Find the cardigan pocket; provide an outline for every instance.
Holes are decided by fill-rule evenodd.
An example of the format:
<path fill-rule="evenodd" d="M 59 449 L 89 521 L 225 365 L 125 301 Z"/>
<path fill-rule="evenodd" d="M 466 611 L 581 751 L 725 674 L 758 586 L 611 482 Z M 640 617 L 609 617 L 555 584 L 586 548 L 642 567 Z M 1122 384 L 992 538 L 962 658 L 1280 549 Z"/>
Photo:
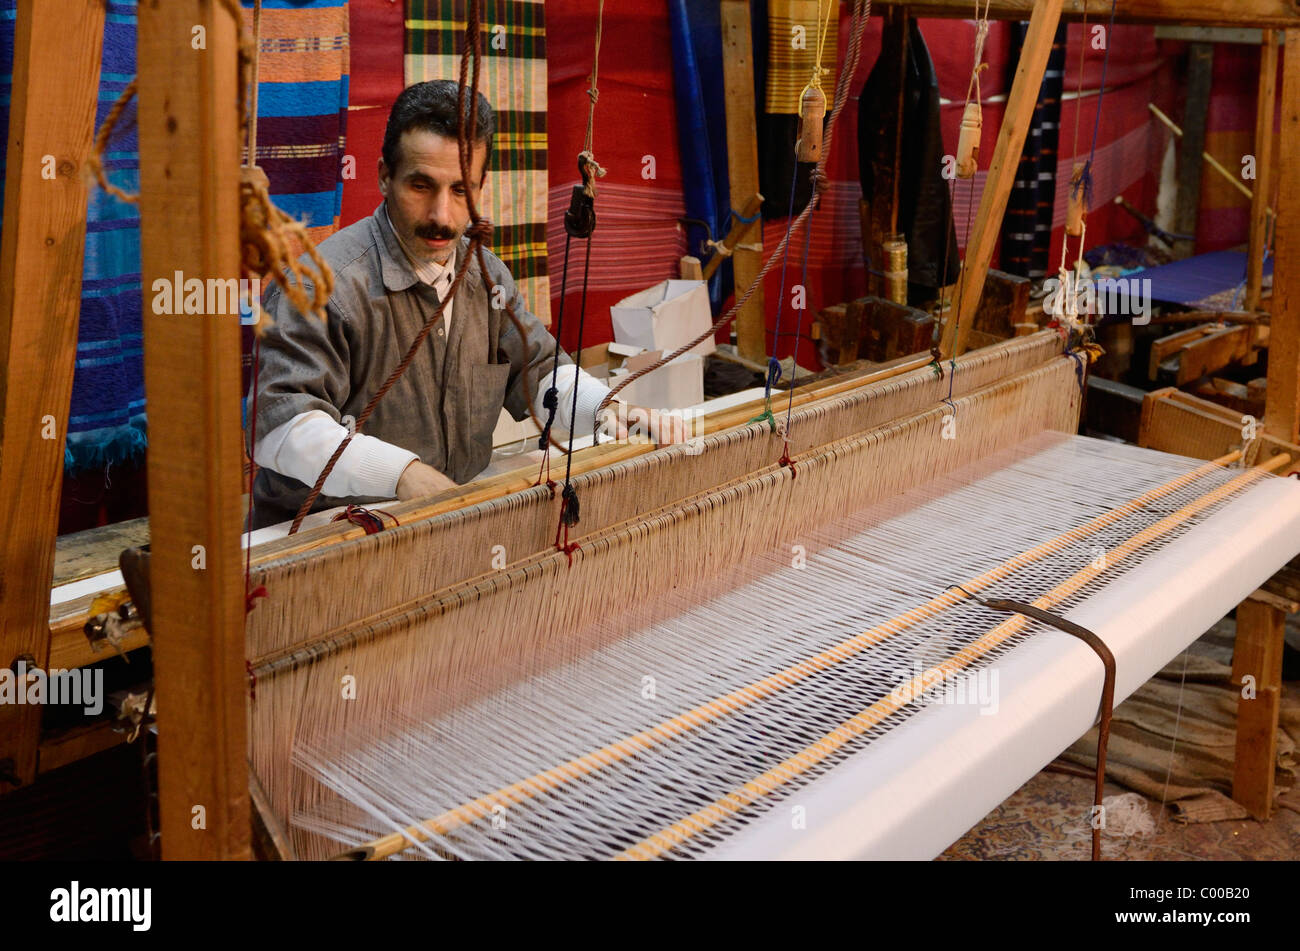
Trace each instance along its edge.
<path fill-rule="evenodd" d="M 472 366 L 470 375 L 471 391 L 469 402 L 471 411 L 468 431 L 471 452 L 475 458 L 484 460 L 478 471 L 487 466 L 492 452 L 492 437 L 505 401 L 506 390 L 512 368 L 510 363 L 496 364 L 476 364 Z"/>

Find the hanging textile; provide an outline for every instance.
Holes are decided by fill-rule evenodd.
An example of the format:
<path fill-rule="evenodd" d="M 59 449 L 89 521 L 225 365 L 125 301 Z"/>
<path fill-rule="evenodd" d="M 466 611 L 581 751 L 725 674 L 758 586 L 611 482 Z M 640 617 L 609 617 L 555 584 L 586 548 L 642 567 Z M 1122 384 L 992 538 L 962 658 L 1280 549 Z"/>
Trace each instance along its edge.
<path fill-rule="evenodd" d="M 927 46 L 916 19 L 908 19 L 898 202 L 898 227 L 908 238 L 909 301 L 917 305 L 936 298 L 936 288 L 954 283 L 959 272 L 959 258 L 950 202 L 949 183 L 942 177 L 944 148 L 940 127 L 938 82 Z M 886 44 L 859 95 L 857 136 L 859 168 L 864 199 L 870 201 L 874 191 L 873 156 L 879 161 L 892 161 L 893 129 L 884 129 L 885 115 L 881 108 L 887 89 L 896 87 L 890 72 L 897 69 L 901 53 L 893 41 L 894 33 L 886 30 Z M 888 155 L 878 151 L 889 145 Z M 872 264 L 878 270 L 884 269 L 877 263 Z"/>
<path fill-rule="evenodd" d="M 65 452 L 65 470 L 69 476 L 127 462 L 141 455 L 147 443 L 144 409 L 141 270 L 138 208 L 96 188 L 89 189 L 77 348 Z M 95 124 L 97 129 L 134 74 L 136 61 L 136 2 L 109 2 L 106 15 Z M 104 168 L 111 181 L 131 194 L 139 191 L 139 163 L 135 102 L 125 109 L 105 152 Z"/>
<path fill-rule="evenodd" d="M 549 324 L 550 298 L 547 263 L 547 62 L 543 4 L 538 0 L 487 0 L 482 12 L 484 68 L 480 87 L 495 111 L 497 128 L 489 168 L 484 214 L 495 227 L 490 249 L 507 265 L 530 311 Z M 407 13 L 405 83 L 459 78 L 459 50 L 465 27 L 466 0 L 410 0 Z"/>
<path fill-rule="evenodd" d="M 349 81 L 349 29 L 347 0 L 263 0 L 260 28 L 257 112 L 258 131 L 256 164 L 267 173 L 271 198 L 284 213 L 306 222 L 310 239 L 318 244 L 338 228 L 342 196 Z M 252 0 L 242 0 L 246 27 L 253 29 Z"/>
<path fill-rule="evenodd" d="M 5 177 L 10 106 L 12 99 L 12 91 L 16 13 L 16 0 L 0 0 L 0 186 L 2 186 Z M 0 187 L 0 216 L 3 212 L 4 188 Z"/>
<path fill-rule="evenodd" d="M 1061 105 L 1066 61 L 1066 24 L 1061 24 L 1056 33 L 1006 211 L 1002 242 L 1001 269 L 1009 273 L 1036 279 L 1047 275 L 1055 209 Z M 1008 84 L 1014 76 L 1029 24 L 1021 22 L 1010 25 L 1012 52 L 1009 65 Z"/>
<path fill-rule="evenodd" d="M 683 0 L 673 0 L 667 5 L 672 32 L 673 88 L 678 120 L 678 143 L 683 169 L 682 186 L 687 222 L 687 252 L 704 259 L 703 244 L 708 239 L 721 240 L 730 226 L 728 212 L 730 205 L 721 49 L 720 7 L 715 4 L 690 4 Z M 731 290 L 731 268 L 718 268 L 709 283 L 710 300 L 715 317 Z"/>
<path fill-rule="evenodd" d="M 404 87 L 404 5 L 387 0 L 349 0 L 350 66 L 346 155 L 355 160 L 354 175 L 344 174 L 340 226 L 347 226 L 371 215 L 382 200 L 378 187 L 377 168 L 389 111 Z"/>

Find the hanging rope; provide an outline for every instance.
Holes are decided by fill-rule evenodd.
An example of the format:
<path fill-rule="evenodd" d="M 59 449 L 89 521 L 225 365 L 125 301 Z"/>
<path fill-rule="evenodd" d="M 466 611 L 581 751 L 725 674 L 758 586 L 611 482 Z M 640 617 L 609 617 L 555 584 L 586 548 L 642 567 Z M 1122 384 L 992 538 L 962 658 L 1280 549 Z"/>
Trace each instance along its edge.
<path fill-rule="evenodd" d="M 596 161 L 593 153 L 595 108 L 599 97 L 598 70 L 603 21 L 604 0 L 599 5 L 589 89 L 589 108 L 584 148 L 577 160 L 582 185 L 574 185 L 570 206 L 564 217 L 566 242 L 562 281 L 561 316 L 564 304 L 563 297 L 568 275 L 570 240 L 575 237 L 585 241 L 584 271 L 582 279 L 576 352 L 580 360 L 583 347 L 592 237 L 596 224 L 595 203 L 595 180 L 606 172 Z M 569 542 L 569 529 L 580 521 L 580 502 L 571 478 L 579 391 L 580 370 L 576 362 L 571 396 L 570 421 L 562 499 L 555 544 L 570 560 L 578 545 Z M 546 429 L 548 435 L 558 405 L 556 382 L 559 366 L 560 328 L 557 323 L 556 346 L 551 386 L 546 395 L 548 414 Z M 553 486 L 549 479 L 550 458 L 548 453 L 544 461 L 547 484 Z M 593 442 L 598 438 L 598 419 L 593 426 Z"/>
<path fill-rule="evenodd" d="M 772 386 L 783 376 L 780 362 L 774 354 L 781 336 L 781 327 L 784 308 L 786 280 L 788 266 L 789 244 L 790 232 L 795 219 L 794 214 L 795 186 L 798 177 L 792 174 L 787 216 L 787 226 L 785 234 L 781 268 L 781 280 L 776 317 L 773 345 L 773 355 L 769 357 L 764 394 L 764 411 L 747 422 L 751 423 L 766 422 L 774 434 L 777 429 L 771 401 Z M 797 375 L 797 363 L 791 375 Z"/>

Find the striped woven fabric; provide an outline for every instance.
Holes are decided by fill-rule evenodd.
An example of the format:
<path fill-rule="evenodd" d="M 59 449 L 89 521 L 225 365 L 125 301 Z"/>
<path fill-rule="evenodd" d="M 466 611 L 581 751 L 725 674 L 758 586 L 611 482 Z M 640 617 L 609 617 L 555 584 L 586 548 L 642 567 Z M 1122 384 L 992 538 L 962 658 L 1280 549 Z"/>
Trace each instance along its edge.
<path fill-rule="evenodd" d="M 550 305 L 546 235 L 547 207 L 547 63 L 543 4 L 538 0 L 486 0 L 482 16 L 484 64 L 479 85 L 496 112 L 497 130 L 486 191 L 485 213 L 494 225 L 493 251 L 509 266 L 529 309 L 543 321 L 549 323 Z M 459 77 L 459 50 L 465 27 L 465 0 L 409 0 L 407 9 L 405 77 L 407 84 Z"/>
<path fill-rule="evenodd" d="M 263 0 L 258 46 L 257 138 L 255 163 L 266 172 L 272 201 L 285 213 L 305 223 L 311 240 L 318 245 L 339 228 L 344 174 L 366 174 L 354 161 L 345 165 L 350 59 L 348 0 Z M 247 394 L 251 382 L 253 335 L 251 327 L 243 327 L 243 392 Z M 253 30 L 253 0 L 242 0 L 246 28 Z M 244 458 L 246 475 L 250 463 Z"/>
<path fill-rule="evenodd" d="M 289 215 L 306 222 L 312 240 L 318 243 L 338 229 L 342 195 L 342 180 L 348 99 L 349 55 L 348 6 L 346 0 L 264 0 L 260 28 L 257 113 L 258 131 L 256 164 L 266 170 L 274 203 Z M 242 0 L 248 29 L 253 25 L 252 0 Z"/>
<path fill-rule="evenodd" d="M 768 7 L 769 42 L 765 94 L 765 111 L 770 114 L 798 115 L 801 92 L 808 83 L 817 60 L 819 37 L 824 29 L 826 34 L 821 59 L 823 67 L 822 85 L 828 101 L 833 95 L 837 65 L 838 16 L 831 14 L 829 27 L 824 26 L 828 7 L 838 11 L 838 4 L 824 0 L 770 0 Z"/>
<path fill-rule="evenodd" d="M 135 206 L 120 201 L 97 188 L 89 190 L 77 349 L 65 454 L 65 468 L 69 474 L 126 462 L 142 453 L 147 441 L 145 434 L 139 213 Z M 95 124 L 97 129 L 136 71 L 136 2 L 115 0 L 107 5 Z M 134 102 L 125 110 L 107 147 L 103 162 L 109 179 L 128 192 L 139 191 L 139 159 Z"/>

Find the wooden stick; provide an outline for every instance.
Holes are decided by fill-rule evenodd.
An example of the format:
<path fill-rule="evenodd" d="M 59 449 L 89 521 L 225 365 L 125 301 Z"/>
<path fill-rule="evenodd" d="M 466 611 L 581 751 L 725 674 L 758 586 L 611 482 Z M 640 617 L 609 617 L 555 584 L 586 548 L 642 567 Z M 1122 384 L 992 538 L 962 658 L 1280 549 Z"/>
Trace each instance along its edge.
<path fill-rule="evenodd" d="M 965 599 L 950 589 L 909 611 L 846 640 L 788 668 L 608 746 L 460 806 L 440 816 L 378 839 L 347 855 L 372 860 L 390 857 L 436 835 L 444 835 L 467 823 L 491 814 L 494 805 L 517 803 L 652 748 L 760 700 L 937 615 Z M 1200 467 L 1013 558 L 965 582 L 962 588 L 976 593 L 1010 574 L 1065 548 L 1145 506 L 1240 458 L 1241 452 L 1235 452 Z"/>
<path fill-rule="evenodd" d="M 893 714 L 1024 630 L 1032 620 L 1019 614 L 997 625 L 975 642 L 890 693 L 798 753 L 723 798 L 628 849 L 617 858 L 643 860 L 658 857 L 813 768 Z M 1275 457 L 1267 463 L 1253 468 L 1140 532 L 1109 553 L 1102 568 L 1090 564 L 1031 603 L 1046 610 L 1071 597 L 1098 576 L 1124 561 L 1127 557 L 1260 475 L 1289 462 L 1289 457 Z"/>
<path fill-rule="evenodd" d="M 1273 172 L 1274 120 L 1276 97 L 1276 78 L 1279 50 L 1279 37 L 1276 31 L 1265 31 L 1260 56 L 1261 60 L 1257 101 L 1257 120 L 1255 134 L 1256 186 L 1252 198 L 1248 258 L 1247 285 L 1244 306 L 1247 311 L 1257 311 L 1261 297 L 1262 281 L 1269 215 L 1268 200 L 1272 193 Z"/>
<path fill-rule="evenodd" d="M 757 141 L 754 94 L 752 37 L 749 0 L 721 0 L 722 65 L 726 99 L 725 115 L 730 196 L 732 208 L 738 207 L 759 191 Z M 741 356 L 752 361 L 766 363 L 766 325 L 763 288 L 761 284 L 735 318 L 737 346 Z M 750 287 L 763 265 L 761 228 L 756 247 L 751 243 L 736 249 L 732 256 L 735 288 Z"/>
<path fill-rule="evenodd" d="M 1300 26 L 1300 9 L 1290 0 L 1202 0 L 1120 0 L 1115 18 L 1117 23 L 1192 25 L 1202 26 L 1283 28 Z M 906 7 L 912 15 L 919 17 L 950 17 L 970 19 L 973 5 L 967 0 L 875 0 L 875 7 L 882 9 L 898 6 Z M 1111 12 L 1113 0 L 1068 0 L 1063 13 L 1072 23 L 1087 15 L 1089 23 L 1104 22 Z M 1034 0 L 991 0 L 988 15 L 991 20 L 1026 20 L 1034 6 Z"/>
<path fill-rule="evenodd" d="M 1284 187 L 1279 192 L 1279 213 L 1275 218 L 1275 260 L 1267 391 L 1264 426 L 1267 433 L 1288 442 L 1300 442 L 1300 189 Z M 1282 100 L 1282 124 L 1280 136 L 1278 169 L 1300 168 L 1300 56 L 1294 53 L 1300 46 L 1300 29 L 1287 30 L 1286 41 L 1291 54 L 1283 57 Z"/>
<path fill-rule="evenodd" d="M 944 360 L 965 352 L 995 248 L 999 242 L 1002 222 L 1055 35 L 1062 7 L 1062 0 L 1036 0 L 989 170 L 974 228 L 968 241 L 965 260 L 958 286 L 958 309 L 945 323 L 941 347 Z"/>
<path fill-rule="evenodd" d="M 154 658 L 159 712 L 159 792 L 164 859 L 230 859 L 250 856 L 250 824 L 245 721 L 248 685 L 244 656 L 244 591 L 240 536 L 242 522 L 239 327 L 237 314 L 161 316 L 146 307 L 144 322 L 146 394 L 150 413 L 149 506 L 151 524 Z M 142 282 L 147 289 L 158 278 L 232 279 L 240 276 L 239 162 L 242 133 L 237 109 L 237 20 L 228 6 L 204 0 L 172 0 L 139 6 L 139 139 L 140 143 Z M 190 48 L 190 36 L 202 26 L 207 49 L 199 54 Z"/>
<path fill-rule="evenodd" d="M 1254 199 L 1254 192 L 1241 181 L 1240 177 L 1231 172 L 1216 159 L 1206 151 L 1202 151 L 1201 157 L 1230 184 L 1248 198 Z M 1148 103 L 1149 110 L 1179 138 L 1183 138 L 1184 132 L 1180 127 L 1153 103 Z M 1268 211 L 1271 215 L 1274 211 L 1269 207 Z"/>
<path fill-rule="evenodd" d="M 97 98 L 105 9 L 98 0 L 19 0 L 15 25 L 12 109 L 8 134 L 8 162 L 0 256 L 0 417 L 0 505 L 16 523 L 0 537 L 0 668 L 8 668 L 25 655 L 27 668 L 49 666 L 49 590 L 53 577 L 60 494 L 77 340 L 88 192 L 81 171 L 90 153 Z M 0 793 L 35 779 L 41 714 L 40 705 L 0 703 Z"/>
<path fill-rule="evenodd" d="M 735 248 L 756 227 L 761 230 L 761 219 L 750 222 L 737 220 L 733 222 L 722 242 L 722 246 L 725 250 L 715 248 L 714 253 L 704 265 L 702 275 L 703 280 L 709 280 L 726 258 L 733 256 Z M 764 198 L 761 194 L 754 194 L 747 201 L 741 214 L 746 219 L 755 217 L 760 211 Z"/>
<path fill-rule="evenodd" d="M 1286 611 L 1258 600 L 1248 599 L 1238 606 L 1236 618 L 1236 640 L 1233 661 L 1233 682 L 1241 685 L 1244 675 L 1253 678 L 1253 695 L 1246 696 L 1244 689 L 1237 699 L 1237 723 L 1232 788 L 1232 799 L 1246 808 L 1252 817 L 1260 821 L 1267 821 L 1273 808 L 1277 738 L 1280 704 L 1282 656 Z"/>

